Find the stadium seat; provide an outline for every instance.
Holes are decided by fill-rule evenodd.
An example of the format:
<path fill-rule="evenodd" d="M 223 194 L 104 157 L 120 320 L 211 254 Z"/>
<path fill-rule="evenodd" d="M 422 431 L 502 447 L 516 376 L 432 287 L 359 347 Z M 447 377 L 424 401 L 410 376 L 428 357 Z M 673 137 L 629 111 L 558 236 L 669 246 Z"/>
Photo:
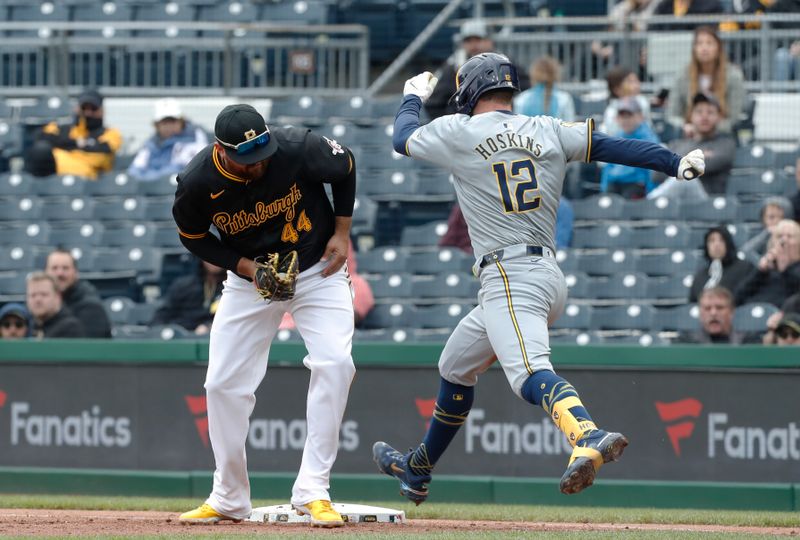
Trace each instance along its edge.
<path fill-rule="evenodd" d="M 576 220 L 597 220 L 618 219 L 622 218 L 624 209 L 626 205 L 626 199 L 617 194 L 609 193 L 604 193 L 591 196 L 587 198 L 573 201 L 572 203 L 575 217 Z"/>
<path fill-rule="evenodd" d="M 8 170 L 8 160 L 13 157 L 23 155 L 24 137 L 22 128 L 16 124 L 10 123 L 4 120 L 0 120 L 0 158 L 2 161 L 3 170 Z"/>
<path fill-rule="evenodd" d="M 72 118 L 73 110 L 68 97 L 56 95 L 38 97 L 36 102 L 31 105 L 25 105 L 20 108 L 20 121 L 24 124 L 30 126 L 41 126 L 53 121 L 58 122 L 67 122 Z"/>
<path fill-rule="evenodd" d="M 324 2 L 313 0 L 284 0 L 279 2 L 263 2 L 260 17 L 261 21 L 276 22 L 295 23 L 304 25 L 309 24 L 325 24 L 327 21 L 327 7 Z"/>
<path fill-rule="evenodd" d="M 367 195 L 377 200 L 388 199 L 394 199 L 398 197 L 418 195 L 418 179 L 415 173 L 409 170 L 385 170 L 370 174 L 368 178 L 363 182 L 359 184 L 359 193 Z"/>
<path fill-rule="evenodd" d="M 17 197 L 32 194 L 34 193 L 36 179 L 27 173 L 15 172 L 13 173 L 6 173 L 0 174 L 0 197 Z"/>
<path fill-rule="evenodd" d="M 407 305 L 399 303 L 391 303 L 387 304 L 376 304 L 372 310 L 370 311 L 362 322 L 362 326 L 367 329 L 382 328 L 399 328 L 405 326 L 411 312 L 411 308 Z"/>
<path fill-rule="evenodd" d="M 50 22 L 65 22 L 69 20 L 69 10 L 67 6 L 60 2 L 32 2 L 28 3 L 11 5 L 8 15 L 9 21 L 18 22 L 35 22 L 40 23 L 39 29 L 13 29 L 8 31 L 9 36 L 26 37 L 39 37 L 43 39 L 50 38 L 54 33 L 47 23 Z"/>
<path fill-rule="evenodd" d="M 635 263 L 635 270 L 651 276 L 667 276 L 689 274 L 695 272 L 700 262 L 700 258 L 695 252 L 687 250 L 677 250 L 659 254 L 648 254 L 637 257 Z"/>
<path fill-rule="evenodd" d="M 794 181 L 783 172 L 776 172 L 772 170 L 766 170 L 762 172 L 756 172 L 749 174 L 732 174 L 728 179 L 726 186 L 726 194 L 736 197 L 749 196 L 784 195 L 790 193 L 794 187 Z"/>
<path fill-rule="evenodd" d="M 148 198 L 145 202 L 145 208 L 144 215 L 145 219 L 152 221 L 173 221 L 172 209 L 174 202 L 174 197 L 159 197 L 157 198 Z"/>
<path fill-rule="evenodd" d="M 194 333 L 178 325 L 173 324 L 171 325 L 158 325 L 149 327 L 141 334 L 136 336 L 142 339 L 169 341 L 181 339 L 196 339 L 197 337 Z"/>
<path fill-rule="evenodd" d="M 736 331 L 745 332 L 766 332 L 767 327 L 766 323 L 768 318 L 779 310 L 776 306 L 766 303 L 749 303 L 737 307 L 734 314 L 733 326 Z"/>
<path fill-rule="evenodd" d="M 138 192 L 141 195 L 149 197 L 166 196 L 174 196 L 176 191 L 177 186 L 176 175 L 169 175 L 160 180 L 150 181 L 136 181 Z"/>
<path fill-rule="evenodd" d="M 383 144 L 370 150 L 368 145 L 359 142 L 359 146 L 364 150 L 360 157 L 359 168 L 365 170 L 372 172 L 377 171 L 410 171 L 414 170 L 414 161 L 408 157 L 398 153 L 393 150 L 391 144 Z"/>
<path fill-rule="evenodd" d="M 29 221 L 40 218 L 42 214 L 42 201 L 36 197 L 28 196 L 20 198 L 4 198 L 0 199 L 0 220 L 10 221 L 25 220 Z"/>
<path fill-rule="evenodd" d="M 150 274 L 159 275 L 161 266 L 161 253 L 156 249 L 145 246 L 127 246 L 120 248 L 98 248 L 91 253 L 94 258 L 93 270 L 101 272 L 117 272 Z"/>
<path fill-rule="evenodd" d="M 437 250 L 411 254 L 408 258 L 406 267 L 409 272 L 416 274 L 437 274 L 445 271 L 469 273 L 475 261 L 473 257 L 456 248 L 448 247 L 450 248 L 442 248 Z"/>
<path fill-rule="evenodd" d="M 141 21 L 167 23 L 177 23 L 194 21 L 196 16 L 195 8 L 187 4 L 173 1 L 169 2 L 138 5 L 135 11 L 135 21 Z M 138 37 L 166 38 L 191 38 L 197 35 L 196 30 L 183 30 L 176 26 L 154 29 L 143 29 L 135 31 Z"/>
<path fill-rule="evenodd" d="M 556 254 L 556 260 L 563 273 L 573 272 L 578 270 L 580 264 L 581 254 L 575 250 L 567 248 L 563 248 L 558 250 Z"/>
<path fill-rule="evenodd" d="M 605 339 L 605 343 L 610 344 L 626 344 L 637 345 L 645 347 L 654 346 L 665 346 L 670 344 L 669 341 L 653 333 L 644 333 L 640 334 L 632 335 L 608 336 Z"/>
<path fill-rule="evenodd" d="M 174 249 L 184 252 L 186 250 L 181 242 L 177 227 L 174 223 L 168 223 L 164 224 L 154 224 L 155 230 L 153 241 L 154 246 L 162 248 L 166 248 L 170 251 Z"/>
<path fill-rule="evenodd" d="M 763 205 L 763 200 L 755 200 L 753 201 L 743 202 L 740 206 L 740 214 L 739 216 L 740 220 L 747 222 L 761 222 L 761 213 Z"/>
<path fill-rule="evenodd" d="M 624 225 L 613 224 L 593 227 L 575 227 L 573 237 L 573 247 L 578 248 L 626 248 L 631 246 L 632 229 Z"/>
<path fill-rule="evenodd" d="M 4 246 L 0 247 L 0 268 L 4 271 L 22 271 L 27 272 L 40 267 L 35 264 L 35 253 L 33 248 L 23 245 L 15 245 L 11 246 Z"/>
<path fill-rule="evenodd" d="M 480 282 L 473 275 L 460 272 L 443 272 L 431 278 L 424 278 L 414 281 L 412 287 L 412 296 L 426 299 L 445 298 L 473 299 L 477 297 L 478 290 L 480 289 Z"/>
<path fill-rule="evenodd" d="M 110 247 L 139 246 L 152 246 L 156 244 L 156 228 L 152 223 L 128 222 L 118 224 L 122 226 L 109 226 L 105 231 L 103 235 L 103 245 Z M 176 229 L 172 227 L 173 231 Z"/>
<path fill-rule="evenodd" d="M 738 202 L 733 198 L 726 198 L 721 196 L 717 196 L 708 200 L 684 202 L 681 205 L 681 217 L 685 220 L 710 222 L 716 224 L 740 220 L 740 207 Z"/>
<path fill-rule="evenodd" d="M 647 305 L 631 304 L 633 305 L 616 306 L 604 308 L 595 308 L 592 315 L 591 322 L 592 329 L 611 330 L 637 330 L 648 331 L 652 330 L 652 324 L 654 309 Z"/>
<path fill-rule="evenodd" d="M 92 198 L 78 196 L 76 197 L 65 197 L 49 198 L 43 201 L 43 214 L 49 221 L 59 221 L 74 220 L 87 221 L 93 219 L 96 203 Z"/>
<path fill-rule="evenodd" d="M 568 304 L 562 314 L 554 323 L 550 325 L 550 329 L 573 329 L 584 330 L 590 327 L 593 308 L 587 305 Z"/>
<path fill-rule="evenodd" d="M 439 221 L 417 226 L 408 226 L 404 228 L 401 234 L 401 244 L 405 246 L 436 246 L 441 238 L 447 231 L 448 227 L 446 222 Z"/>
<path fill-rule="evenodd" d="M 378 204 L 365 196 L 357 196 L 354 202 L 351 230 L 352 235 L 357 236 L 364 234 L 372 234 L 375 228 L 377 218 Z"/>
<path fill-rule="evenodd" d="M 685 304 L 678 307 L 659 309 L 654 313 L 652 330 L 658 330 L 682 332 L 691 332 L 700 329 L 699 314 L 699 307 L 695 304 Z"/>
<path fill-rule="evenodd" d="M 681 224 L 668 224 L 655 227 L 651 227 L 635 229 L 630 238 L 630 246 L 638 248 L 667 248 L 690 249 L 694 246 L 689 245 L 690 237 L 690 228 Z"/>
<path fill-rule="evenodd" d="M 577 345 L 581 346 L 601 344 L 605 342 L 605 338 L 600 334 L 596 332 L 581 332 L 577 333 L 571 333 L 555 335 L 549 337 L 550 344 L 563 345 Z"/>
<path fill-rule="evenodd" d="M 414 343 L 435 343 L 444 344 L 449 338 L 452 332 L 452 330 L 448 328 L 410 328 L 407 333 L 408 334 L 407 341 Z"/>
<path fill-rule="evenodd" d="M 145 202 L 141 197 L 133 196 L 127 197 L 110 197 L 98 201 L 94 210 L 94 218 L 101 220 L 112 220 L 141 221 L 145 219 Z"/>
<path fill-rule="evenodd" d="M 0 245 L 49 246 L 51 226 L 45 222 L 32 222 L 30 223 L 10 223 L 0 228 Z"/>
<path fill-rule="evenodd" d="M 135 303 L 131 298 L 115 296 L 103 299 L 103 304 L 113 325 L 132 324 L 136 324 L 132 319 L 132 314 Z"/>
<path fill-rule="evenodd" d="M 590 292 L 593 282 L 589 276 L 582 272 L 570 272 L 565 274 L 565 279 L 568 290 L 568 294 L 570 298 L 591 298 Z"/>
<path fill-rule="evenodd" d="M 473 308 L 473 305 L 464 303 L 452 303 L 423 307 L 419 307 L 414 309 L 408 323 L 415 328 L 426 328 L 431 329 L 435 328 L 452 330 Z"/>
<path fill-rule="evenodd" d="M 325 122 L 325 118 L 323 115 L 323 102 L 322 98 L 305 95 L 298 96 L 274 101 L 272 108 L 272 115 L 278 118 L 281 122 L 288 123 L 295 123 L 310 126 L 322 126 Z"/>
<path fill-rule="evenodd" d="M 9 273 L 5 273 L 0 274 L 0 298 L 12 296 L 13 297 L 25 297 L 27 285 L 26 283 L 27 271 L 18 271 L 20 272 Z"/>
<path fill-rule="evenodd" d="M 34 184 L 34 192 L 41 197 L 80 197 L 86 192 L 87 182 L 85 179 L 71 175 L 53 175 L 53 176 L 42 178 L 38 178 Z"/>
<path fill-rule="evenodd" d="M 52 245 L 70 249 L 74 247 L 99 246 L 103 245 L 104 241 L 104 227 L 100 222 L 94 221 L 71 221 L 73 222 L 57 223 L 52 224 L 52 229 L 50 233 L 49 241 Z"/>
<path fill-rule="evenodd" d="M 372 99 L 359 95 L 340 98 L 328 98 L 324 101 L 323 108 L 323 117 L 330 118 L 338 119 L 358 124 L 373 124 L 375 120 L 371 112 Z"/>
<path fill-rule="evenodd" d="M 775 156 L 773 151 L 769 148 L 760 144 L 756 144 L 751 146 L 737 149 L 734 159 L 733 169 L 751 169 L 762 170 L 774 167 L 775 161 Z"/>
<path fill-rule="evenodd" d="M 619 273 L 632 271 L 636 263 L 636 257 L 633 252 L 621 249 L 617 249 L 612 251 L 607 251 L 600 253 L 586 253 L 581 256 L 577 269 L 590 275 L 611 275 Z"/>
<path fill-rule="evenodd" d="M 678 218 L 681 204 L 678 200 L 665 197 L 659 197 L 655 199 L 650 199 L 630 200 L 625 203 L 625 207 L 623 213 L 623 217 L 634 220 L 673 220 Z"/>
<path fill-rule="evenodd" d="M 379 300 L 388 299 L 406 299 L 411 296 L 412 290 L 412 278 L 410 274 L 396 273 L 388 273 L 382 275 L 380 278 L 369 281 L 374 297 Z"/>
<path fill-rule="evenodd" d="M 375 148 L 384 154 L 378 154 L 384 157 L 386 152 L 393 148 L 392 143 L 393 125 L 380 125 L 366 127 L 356 127 L 353 133 L 354 143 L 360 147 L 365 148 Z"/>
<path fill-rule="evenodd" d="M 417 178 L 417 193 L 422 195 L 433 196 L 443 196 L 449 199 L 455 198 L 455 192 L 454 187 L 451 181 L 451 175 L 441 170 L 429 169 L 421 169 L 416 172 Z"/>
<path fill-rule="evenodd" d="M 86 193 L 95 197 L 106 196 L 110 196 L 114 197 L 121 196 L 135 196 L 138 192 L 137 181 L 132 178 L 125 172 L 113 171 L 102 175 L 95 181 L 87 182 Z"/>
<path fill-rule="evenodd" d="M 133 7 L 124 1 L 105 1 L 99 7 L 96 2 L 86 3 L 80 3 L 72 7 L 72 20 L 79 22 L 106 23 L 101 29 L 74 30 L 76 36 L 85 36 L 111 38 L 116 37 L 126 37 L 130 35 L 130 30 L 120 28 L 114 23 L 133 21 Z"/>
<path fill-rule="evenodd" d="M 592 297 L 596 299 L 611 299 L 615 300 L 626 299 L 637 299 L 646 298 L 649 279 L 646 275 L 635 272 L 627 272 L 623 273 L 612 274 L 606 281 L 597 281 L 597 286 L 592 289 Z"/>
<path fill-rule="evenodd" d="M 205 5 L 200 5 L 197 13 L 198 21 L 207 22 L 236 23 L 249 23 L 258 20 L 258 7 L 249 1 L 224 1 L 222 2 L 210 2 Z M 223 37 L 224 31 L 209 30 L 202 30 L 203 37 Z M 248 35 L 247 29 L 243 27 L 237 28 L 233 31 L 233 36 L 237 38 L 242 38 Z"/>
<path fill-rule="evenodd" d="M 658 300 L 671 300 L 679 302 L 684 302 L 688 299 L 690 290 L 693 280 L 693 273 L 683 274 L 678 274 L 665 277 L 651 278 L 647 286 L 646 297 Z"/>
<path fill-rule="evenodd" d="M 407 249 L 400 247 L 384 247 L 365 251 L 357 252 L 358 269 L 361 274 L 379 274 L 393 272 L 403 272 L 407 270 L 407 264 L 409 257 Z"/>

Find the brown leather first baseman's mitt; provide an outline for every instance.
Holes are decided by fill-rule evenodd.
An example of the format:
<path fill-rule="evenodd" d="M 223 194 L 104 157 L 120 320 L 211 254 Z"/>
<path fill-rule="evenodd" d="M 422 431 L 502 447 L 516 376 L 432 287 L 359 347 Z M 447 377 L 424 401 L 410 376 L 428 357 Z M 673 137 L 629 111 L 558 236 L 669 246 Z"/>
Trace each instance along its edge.
<path fill-rule="evenodd" d="M 296 251 L 291 251 L 282 258 L 277 252 L 255 259 L 256 269 L 254 276 L 255 287 L 262 298 L 268 301 L 283 301 L 292 299 L 294 295 L 298 273 L 298 260 Z"/>

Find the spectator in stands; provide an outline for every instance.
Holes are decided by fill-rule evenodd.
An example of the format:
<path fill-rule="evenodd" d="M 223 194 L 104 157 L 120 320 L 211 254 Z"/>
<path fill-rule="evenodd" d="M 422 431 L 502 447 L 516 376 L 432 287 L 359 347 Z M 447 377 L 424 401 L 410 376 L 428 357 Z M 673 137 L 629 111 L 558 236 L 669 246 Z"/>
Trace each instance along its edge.
<path fill-rule="evenodd" d="M 681 332 L 675 342 L 682 343 L 709 344 L 737 344 L 755 342 L 758 338 L 742 333 L 733 331 L 734 305 L 734 297 L 729 290 L 723 287 L 718 286 L 712 288 L 704 289 L 700 296 L 699 302 L 699 320 L 701 327 L 695 332 Z"/>
<path fill-rule="evenodd" d="M 706 162 L 705 174 L 699 178 L 699 182 L 691 182 L 679 181 L 673 178 L 666 179 L 658 187 L 648 194 L 649 199 L 663 196 L 688 200 L 700 200 L 708 198 L 708 194 L 715 195 L 725 193 L 728 178 L 735 158 L 736 142 L 730 134 L 717 131 L 721 118 L 720 114 L 721 108 L 715 97 L 707 94 L 699 93 L 693 97 L 690 118 L 692 135 L 669 143 L 669 148 L 675 152 L 688 151 L 697 148 L 702 149 Z M 659 181 L 659 175 L 655 174 L 654 179 Z"/>
<path fill-rule="evenodd" d="M 608 71 L 606 78 L 609 94 L 609 102 L 604 113 L 604 118 L 600 130 L 612 136 L 619 136 L 621 128 L 617 121 L 618 109 L 620 101 L 630 98 L 638 103 L 642 116 L 647 123 L 651 125 L 650 108 L 649 100 L 641 95 L 641 83 L 638 76 L 631 69 L 621 66 L 615 66 Z"/>
<path fill-rule="evenodd" d="M 473 251 L 465 219 L 457 201 L 451 209 L 447 224 L 447 231 L 440 239 L 438 243 L 439 247 L 455 247 L 473 256 Z M 573 238 L 574 212 L 571 202 L 562 194 L 557 212 L 556 221 L 555 241 L 557 249 L 563 249 L 570 246 Z"/>
<path fill-rule="evenodd" d="M 682 17 L 688 15 L 719 14 L 724 12 L 724 8 L 720 0 L 660 0 L 653 11 L 653 15 L 671 15 L 677 17 Z M 690 30 L 696 27 L 696 23 L 670 24 L 662 23 L 650 25 L 650 30 Z"/>
<path fill-rule="evenodd" d="M 80 321 L 73 316 L 69 310 L 63 304 L 61 294 L 58 290 L 56 280 L 51 276 L 43 272 L 34 272 L 27 277 L 27 306 L 35 321 L 34 335 L 39 338 L 76 338 L 85 337 L 84 329 Z"/>
<path fill-rule="evenodd" d="M 26 167 L 28 171 L 37 176 L 59 175 L 70 174 L 96 180 L 99 174 L 112 170 L 116 153 L 122 145 L 122 136 L 119 130 L 104 126 L 103 96 L 95 90 L 86 90 L 79 96 L 74 121 L 69 124 L 60 125 L 55 122 L 45 125 L 26 157 Z"/>
<path fill-rule="evenodd" d="M 18 339 L 22 339 L 31 336 L 33 327 L 32 319 L 30 314 L 24 305 L 17 303 L 9 303 L 0 308 L 0 336 L 3 340 Z"/>
<path fill-rule="evenodd" d="M 637 199 L 644 198 L 647 192 L 651 191 L 654 187 L 650 170 L 618 164 L 607 163 L 603 165 L 601 173 L 601 191 L 619 194 L 628 199 Z M 643 113 L 638 100 L 633 97 L 629 97 L 621 100 L 617 105 L 617 121 L 621 131 L 616 135 L 621 138 L 643 140 L 658 144 L 660 141 L 644 118 Z"/>
<path fill-rule="evenodd" d="M 346 263 L 348 272 L 352 286 L 354 299 L 353 301 L 355 324 L 358 327 L 375 305 L 375 301 L 374 296 L 368 281 L 357 272 L 357 262 L 356 253 L 351 239 L 348 250 L 348 254 Z M 280 325 L 280 329 L 295 329 L 295 324 L 290 313 L 286 312 Z"/>
<path fill-rule="evenodd" d="M 775 344 L 782 346 L 796 346 L 800 345 L 800 313 L 786 313 L 777 324 L 775 330 Z"/>
<path fill-rule="evenodd" d="M 155 312 L 151 322 L 151 325 L 176 324 L 198 335 L 208 334 L 222 293 L 223 283 L 226 277 L 225 269 L 204 261 L 199 261 L 197 265 L 197 273 L 177 278 L 171 284 L 159 309 Z"/>
<path fill-rule="evenodd" d="M 455 83 L 456 73 L 459 67 L 468 59 L 478 54 L 494 51 L 494 43 L 485 22 L 479 19 L 464 21 L 457 36 L 462 46 L 438 71 L 438 83 L 429 99 L 424 104 L 425 110 L 430 118 L 434 119 L 447 114 L 455 114 L 455 108 L 449 104 L 450 97 L 456 92 Z M 527 89 L 530 85 L 526 73 L 517 66 L 521 90 Z"/>
<path fill-rule="evenodd" d="M 793 208 L 794 218 L 800 223 L 800 158 L 798 158 L 795 165 L 795 177 L 797 190 L 794 195 L 790 198 Z"/>
<path fill-rule="evenodd" d="M 793 219 L 794 215 L 792 206 L 790 201 L 784 197 L 774 196 L 764 200 L 760 214 L 760 220 L 764 228 L 761 232 L 749 240 L 742 246 L 742 250 L 748 260 L 756 264 L 766 252 L 769 239 L 775 226 L 783 219 Z"/>
<path fill-rule="evenodd" d="M 734 294 L 742 282 L 749 277 L 754 270 L 753 265 L 737 258 L 737 250 L 733 238 L 727 228 L 723 226 L 708 229 L 704 238 L 704 254 L 706 263 L 694 276 L 689 295 L 689 302 L 693 303 L 697 301 L 703 290 L 719 287 L 723 287 Z"/>
<path fill-rule="evenodd" d="M 529 73 L 532 87 L 522 92 L 514 98 L 514 108 L 515 112 L 529 116 L 537 116 L 541 115 L 559 118 L 566 121 L 573 121 L 575 117 L 575 107 L 573 98 L 569 93 L 559 89 L 557 85 L 561 78 L 561 66 L 555 58 L 548 56 L 543 56 L 538 58 L 531 64 Z"/>
<path fill-rule="evenodd" d="M 155 133 L 137 153 L 128 170 L 129 175 L 139 180 L 148 181 L 158 180 L 181 171 L 197 153 L 209 143 L 207 135 L 204 130 L 185 119 L 178 100 L 171 98 L 164 98 L 156 101 L 154 105 L 154 123 Z"/>
<path fill-rule="evenodd" d="M 776 306 L 781 306 L 787 298 L 800 291 L 800 225 L 793 220 L 783 219 L 775 226 L 768 244 L 766 253 L 759 261 L 757 269 L 741 286 L 737 294 L 737 304 L 756 302 L 763 302 L 770 303 Z"/>
<path fill-rule="evenodd" d="M 73 316 L 81 322 L 85 337 L 96 338 L 111 338 L 111 322 L 95 287 L 90 283 L 84 280 L 80 280 L 76 262 L 70 252 L 62 249 L 56 249 L 49 254 L 47 258 L 45 272 L 54 279 L 63 302 Z"/>
<path fill-rule="evenodd" d="M 692 58 L 686 69 L 678 75 L 669 96 L 668 113 L 668 120 L 678 128 L 682 128 L 684 137 L 689 138 L 694 137 L 696 126 L 692 123 L 690 118 L 694 103 L 694 98 L 700 93 L 716 98 L 721 117 L 715 129 L 722 133 L 732 133 L 733 127 L 739 120 L 742 113 L 745 95 L 744 80 L 741 69 L 728 61 L 722 42 L 714 29 L 705 25 L 695 29 L 692 47 Z"/>

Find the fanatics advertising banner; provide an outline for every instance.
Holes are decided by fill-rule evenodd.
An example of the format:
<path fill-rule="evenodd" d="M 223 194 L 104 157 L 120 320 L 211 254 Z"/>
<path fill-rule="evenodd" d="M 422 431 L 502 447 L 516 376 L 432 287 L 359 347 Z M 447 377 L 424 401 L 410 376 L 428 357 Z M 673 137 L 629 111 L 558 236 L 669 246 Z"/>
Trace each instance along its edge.
<path fill-rule="evenodd" d="M 625 433 L 631 441 L 621 464 L 603 471 L 603 478 L 662 480 L 785 482 L 800 479 L 800 372 L 607 370 L 565 369 L 560 372 L 573 383 L 599 426 Z M 0 366 L 0 466 L 82 467 L 157 470 L 213 470 L 213 456 L 209 442 L 204 388 L 205 367 L 6 365 Z M 526 477 L 559 477 L 566 465 L 571 448 L 542 410 L 513 396 L 500 369 L 492 369 L 480 378 L 471 415 L 437 467 L 437 473 Z M 402 451 L 419 442 L 432 415 L 439 379 L 435 368 L 362 368 L 357 372 L 340 435 L 340 451 L 334 473 L 377 473 L 371 458 L 372 442 L 383 439 Z M 304 415 L 309 371 L 301 367 L 271 367 L 258 392 L 247 443 L 249 469 L 254 472 L 292 472 L 298 469 L 306 433 Z"/>

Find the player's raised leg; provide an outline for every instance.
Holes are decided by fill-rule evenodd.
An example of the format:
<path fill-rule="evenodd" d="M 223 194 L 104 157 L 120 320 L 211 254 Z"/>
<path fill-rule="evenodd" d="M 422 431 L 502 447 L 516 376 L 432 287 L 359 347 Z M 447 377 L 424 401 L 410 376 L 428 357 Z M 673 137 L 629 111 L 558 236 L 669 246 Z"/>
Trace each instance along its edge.
<path fill-rule="evenodd" d="M 554 372 L 550 359 L 548 324 L 562 312 L 566 297 L 566 289 L 563 276 L 554 259 L 542 257 L 536 262 L 524 257 L 489 265 L 482 275 L 484 313 L 488 314 L 486 322 L 489 338 L 512 387 L 516 394 L 532 404 L 541 406 L 567 438 L 573 449 L 566 471 L 561 479 L 560 488 L 563 493 L 576 493 L 591 485 L 601 464 L 618 459 L 628 442 L 623 435 L 598 429 L 573 386 Z M 531 272 L 531 266 L 537 266 L 537 272 Z"/>
<path fill-rule="evenodd" d="M 268 304 L 261 302 L 252 284 L 229 272 L 210 334 L 209 363 L 205 383 L 210 439 L 216 463 L 212 492 L 204 505 L 179 517 L 182 522 L 197 523 L 215 522 L 224 519 L 240 520 L 249 516 L 251 511 L 250 490 L 247 468 L 245 448 L 249 425 L 249 418 L 255 405 L 255 393 L 266 372 L 269 346 L 278 328 L 284 310 L 278 303 Z"/>
<path fill-rule="evenodd" d="M 422 443 L 404 455 L 381 440 L 373 445 L 373 457 L 382 472 L 399 480 L 402 495 L 418 505 L 427 499 L 432 470 L 466 420 L 473 403 L 475 386 L 478 375 L 488 369 L 495 359 L 485 331 L 481 307 L 475 307 L 458 325 L 448 340 L 439 361 L 440 386 L 431 421 Z"/>
<path fill-rule="evenodd" d="M 327 278 L 319 274 L 325 265 L 320 263 L 301 274 L 291 309 L 293 317 L 309 353 L 303 362 L 311 372 L 307 401 L 307 436 L 300 468 L 292 492 L 292 503 L 299 512 L 310 515 L 314 525 L 325 527 L 336 527 L 344 525 L 341 515 L 331 507 L 329 491 L 330 473 L 336 458 L 339 444 L 339 432 L 355 370 L 351 355 L 354 320 L 351 287 L 344 268 Z"/>

